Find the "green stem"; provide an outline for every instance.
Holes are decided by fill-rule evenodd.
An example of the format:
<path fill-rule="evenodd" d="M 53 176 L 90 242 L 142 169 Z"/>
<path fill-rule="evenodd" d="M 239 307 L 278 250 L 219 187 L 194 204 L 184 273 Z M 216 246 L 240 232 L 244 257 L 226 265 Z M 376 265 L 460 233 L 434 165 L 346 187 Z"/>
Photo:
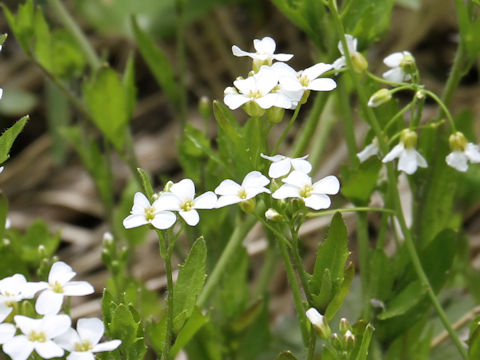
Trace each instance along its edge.
<path fill-rule="evenodd" d="M 363 315 L 366 321 L 369 321 L 371 310 L 370 301 L 371 295 L 370 297 L 369 274 L 370 276 L 369 267 L 370 244 L 368 230 L 368 223 L 366 213 L 362 212 L 357 212 L 357 229 L 358 253 L 359 269 L 362 288 Z"/>
<path fill-rule="evenodd" d="M 93 70 L 97 70 L 101 66 L 101 62 L 91 45 L 84 34 L 80 28 L 67 11 L 60 0 L 47 0 L 55 12 L 59 19 L 65 27 L 73 36 L 76 40 L 86 57 L 86 58 Z"/>
<path fill-rule="evenodd" d="M 309 286 L 308 281 L 305 275 L 305 271 L 303 265 L 299 252 L 298 231 L 291 229 L 291 231 L 293 246 L 292 250 L 294 263 L 297 270 L 297 273 L 299 277 L 309 306 L 313 305 L 313 301 Z"/>
<path fill-rule="evenodd" d="M 443 112 L 446 116 L 450 123 L 452 130 L 452 132 L 456 132 L 456 128 L 455 123 L 451 114 L 444 102 L 434 93 L 426 89 L 422 91 L 427 95 L 431 97 L 440 107 Z"/>
<path fill-rule="evenodd" d="M 311 218 L 313 218 L 322 216 L 333 215 L 337 212 L 342 212 L 340 213 L 347 212 L 378 212 L 391 214 L 395 214 L 395 212 L 391 209 L 382 208 L 362 207 L 356 207 L 352 208 L 340 208 L 332 210 L 328 210 L 314 213 L 307 213 L 306 217 Z"/>
<path fill-rule="evenodd" d="M 391 118 L 385 126 L 384 128 L 384 132 L 387 132 L 392 125 L 400 118 L 410 109 L 414 106 L 415 102 L 414 100 L 404 107 Z"/>
<path fill-rule="evenodd" d="M 381 83 L 395 87 L 400 86 L 410 86 L 411 88 L 411 84 L 405 83 L 400 82 L 400 83 L 388 81 L 388 80 L 381 78 L 368 71 L 366 71 L 367 76 L 368 76 L 375 81 Z"/>
<path fill-rule="evenodd" d="M 467 56 L 464 46 L 460 43 L 457 49 L 453 64 L 443 92 L 441 98 L 446 107 L 449 105 L 452 99 L 454 93 L 463 75 L 467 73 L 470 67 L 465 64 Z M 442 116 L 442 109 L 438 111 L 436 118 L 437 122 Z"/>
<path fill-rule="evenodd" d="M 344 79 L 342 79 L 337 82 L 338 83 L 337 90 L 338 100 L 338 104 L 343 121 L 344 126 L 345 138 L 346 141 L 350 165 L 354 166 L 358 165 L 359 161 L 358 157 L 356 155 L 358 150 L 356 144 L 352 113 L 349 102 L 349 96 L 346 85 Z"/>
<path fill-rule="evenodd" d="M 164 237 L 163 242 L 159 240 L 159 246 L 163 246 L 165 248 L 163 250 L 166 255 L 165 258 L 165 266 L 167 281 L 167 325 L 165 339 L 163 358 L 165 360 L 171 360 L 170 350 L 173 330 L 173 280 L 171 263 L 172 249 L 173 248 L 168 242 L 168 232 L 163 232 L 162 234 Z"/>
<path fill-rule="evenodd" d="M 280 146 L 287 135 L 289 131 L 293 125 L 295 121 L 298 116 L 301 106 L 301 104 L 298 104 L 287 126 L 283 132 L 279 139 L 275 145 L 272 152 L 272 155 L 275 155 L 277 153 L 279 146 Z"/>
<path fill-rule="evenodd" d="M 310 339 L 308 351 L 307 360 L 314 360 L 315 358 L 315 354 L 316 338 L 316 334 L 315 330 L 312 325 L 310 332 Z"/>

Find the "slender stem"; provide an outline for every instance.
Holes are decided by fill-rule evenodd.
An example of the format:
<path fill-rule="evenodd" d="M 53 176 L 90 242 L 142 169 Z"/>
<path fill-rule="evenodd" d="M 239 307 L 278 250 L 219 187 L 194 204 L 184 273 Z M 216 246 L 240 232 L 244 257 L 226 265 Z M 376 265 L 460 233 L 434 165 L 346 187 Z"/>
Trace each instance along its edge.
<path fill-rule="evenodd" d="M 309 289 L 309 285 L 307 279 L 305 275 L 305 271 L 303 265 L 299 252 L 298 231 L 291 228 L 291 231 L 293 246 L 292 250 L 294 263 L 304 291 L 309 307 L 313 302 L 312 296 Z"/>
<path fill-rule="evenodd" d="M 400 82 L 400 83 L 388 81 L 388 80 L 381 78 L 368 71 L 366 71 L 367 76 L 369 76 L 369 77 L 377 82 L 392 86 L 396 87 L 399 86 L 411 86 L 411 84 Z"/>
<path fill-rule="evenodd" d="M 299 318 L 300 326 L 303 342 L 306 348 L 308 345 L 308 336 L 307 319 L 301 296 L 300 289 L 289 255 L 286 247 L 282 240 L 278 242 L 280 248 L 281 254 L 283 259 L 288 280 L 290 284 L 298 318 Z"/>
<path fill-rule="evenodd" d="M 315 330 L 312 325 L 310 332 L 310 340 L 308 350 L 307 360 L 314 360 L 315 358 L 315 354 L 316 338 L 316 334 Z"/>
<path fill-rule="evenodd" d="M 93 70 L 97 69 L 101 66 L 101 62 L 96 53 L 87 39 L 80 28 L 67 11 L 60 0 L 47 0 L 55 12 L 59 19 L 66 28 L 73 36 L 76 40 L 84 53 L 89 63 Z"/>
<path fill-rule="evenodd" d="M 332 215 L 336 213 L 337 212 L 342 212 L 340 213 L 347 212 L 378 212 L 390 214 L 395 214 L 395 212 L 391 209 L 383 208 L 361 207 L 355 207 L 353 208 L 340 208 L 332 210 L 328 210 L 314 213 L 307 213 L 306 217 L 311 218 L 313 218 L 323 216 Z"/>
<path fill-rule="evenodd" d="M 363 212 L 357 212 L 357 225 L 358 257 L 360 273 L 360 276 L 362 287 L 363 317 L 368 321 L 371 313 L 370 298 L 371 298 L 370 294 L 369 277 L 370 274 L 369 269 L 370 242 L 369 240 L 367 214 Z"/>
<path fill-rule="evenodd" d="M 455 123 L 451 114 L 444 102 L 437 95 L 430 91 L 425 89 L 423 92 L 437 102 L 437 104 L 438 104 L 449 121 L 452 129 L 452 132 L 456 132 L 456 128 Z"/>
<path fill-rule="evenodd" d="M 281 145 L 295 121 L 298 116 L 301 106 L 301 104 L 298 104 L 287 126 L 283 132 L 279 139 L 275 145 L 272 152 L 272 155 L 276 154 L 280 145 Z"/>
<path fill-rule="evenodd" d="M 400 118 L 410 109 L 414 106 L 415 102 L 416 101 L 412 101 L 393 116 L 384 127 L 384 132 L 387 132 L 392 125 Z"/>
<path fill-rule="evenodd" d="M 166 254 L 165 259 L 165 266 L 167 281 L 167 326 L 165 338 L 163 360 L 171 360 L 170 350 L 172 337 L 173 327 L 173 280 L 171 263 L 172 251 L 173 246 L 170 246 L 168 239 L 168 232 L 161 232 L 164 237 L 163 242 L 159 240 L 159 246 L 164 246 L 163 252 Z"/>
<path fill-rule="evenodd" d="M 460 81 L 464 74 L 468 73 L 469 67 L 465 63 L 467 56 L 466 50 L 461 42 L 457 49 L 453 64 L 443 92 L 441 97 L 444 104 L 447 106 L 449 105 L 452 99 L 454 93 Z M 436 118 L 437 122 L 442 116 L 443 107 L 437 114 Z"/>

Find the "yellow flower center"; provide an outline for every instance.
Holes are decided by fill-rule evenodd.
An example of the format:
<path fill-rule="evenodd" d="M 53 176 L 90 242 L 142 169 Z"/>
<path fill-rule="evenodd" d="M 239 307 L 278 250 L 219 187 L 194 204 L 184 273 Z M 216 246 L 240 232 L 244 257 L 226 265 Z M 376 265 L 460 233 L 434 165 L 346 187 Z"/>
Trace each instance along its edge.
<path fill-rule="evenodd" d="M 307 87 L 310 83 L 310 81 L 307 76 L 303 75 L 299 76 L 298 75 L 298 79 L 300 83 L 303 87 Z"/>
<path fill-rule="evenodd" d="M 245 200 L 247 197 L 247 193 L 244 189 L 240 189 L 238 192 L 238 196 L 243 200 Z"/>
<path fill-rule="evenodd" d="M 300 196 L 304 198 L 310 197 L 314 189 L 314 187 L 310 185 L 305 185 L 299 192 Z"/>
<path fill-rule="evenodd" d="M 50 284 L 50 286 L 53 292 L 58 293 L 63 293 L 64 291 L 63 285 L 57 281 L 53 284 Z"/>
<path fill-rule="evenodd" d="M 155 208 L 151 207 L 147 207 L 146 209 L 145 207 L 145 219 L 148 221 L 152 221 L 155 217 Z"/>
<path fill-rule="evenodd" d="M 46 333 L 42 332 L 31 331 L 28 337 L 28 340 L 32 342 L 42 342 L 40 343 L 46 342 L 47 339 L 45 334 Z"/>
<path fill-rule="evenodd" d="M 79 343 L 75 343 L 75 347 L 74 347 L 76 352 L 83 352 L 92 350 L 93 348 L 92 344 L 87 340 L 83 340 L 83 341 Z"/>
<path fill-rule="evenodd" d="M 256 98 L 261 98 L 262 96 L 261 92 L 259 91 L 261 90 L 250 90 L 248 94 L 248 97 L 251 98 L 258 99 Z"/>
<path fill-rule="evenodd" d="M 194 204 L 193 201 L 189 200 L 185 200 L 180 206 L 181 210 L 185 211 L 189 211 L 193 209 L 194 208 Z"/>

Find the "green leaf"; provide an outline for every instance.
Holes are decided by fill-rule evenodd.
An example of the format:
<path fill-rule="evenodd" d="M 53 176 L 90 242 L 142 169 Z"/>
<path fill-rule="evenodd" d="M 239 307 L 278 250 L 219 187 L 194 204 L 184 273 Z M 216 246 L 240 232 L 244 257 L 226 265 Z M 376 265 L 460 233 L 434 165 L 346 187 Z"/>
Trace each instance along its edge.
<path fill-rule="evenodd" d="M 470 327 L 470 335 L 468 341 L 467 340 L 468 346 L 468 360 L 471 360 L 480 359 L 480 316 L 477 316 L 473 321 Z"/>
<path fill-rule="evenodd" d="M 344 275 L 343 281 L 341 285 L 328 305 L 325 312 L 325 316 L 330 322 L 338 311 L 339 311 L 343 304 L 345 297 L 349 293 L 351 285 L 355 275 L 355 270 L 352 262 L 346 269 Z"/>
<path fill-rule="evenodd" d="M 480 16 L 477 14 L 476 16 L 469 12 L 466 6 L 462 0 L 455 0 L 456 4 L 458 20 L 459 28 L 461 37 L 460 38 L 462 43 L 465 47 L 472 61 L 475 59 L 477 55 L 480 51 L 480 42 L 478 38 L 478 34 L 480 33 Z"/>
<path fill-rule="evenodd" d="M 158 83 L 162 88 L 175 109 L 179 109 L 180 105 L 180 101 L 178 92 L 177 83 L 174 70 L 169 61 L 160 48 L 158 48 L 152 38 L 139 27 L 136 18 L 132 17 L 131 22 L 135 38 L 141 54 Z"/>
<path fill-rule="evenodd" d="M 389 297 L 391 293 L 394 280 L 394 271 L 385 271 L 385 269 L 391 266 L 390 261 L 387 257 L 385 253 L 382 249 L 376 249 L 370 252 L 369 267 L 369 276 L 368 285 L 370 289 L 369 293 L 373 298 L 384 301 Z"/>
<path fill-rule="evenodd" d="M 341 193 L 349 200 L 358 206 L 362 206 L 367 205 L 374 190 L 375 190 L 378 178 L 379 172 L 382 166 L 381 162 L 376 157 L 359 164 L 358 168 L 352 170 L 346 167 L 342 167 L 342 180 Z"/>
<path fill-rule="evenodd" d="M 180 313 L 185 312 L 187 320 L 191 315 L 194 309 L 196 301 L 203 287 L 206 276 L 206 261 L 207 249 L 203 237 L 202 237 L 195 241 L 189 254 L 183 266 L 180 266 L 177 280 L 174 287 L 173 294 L 174 305 L 173 310 L 173 315 L 175 320 Z M 176 324 L 174 320 L 174 328 L 179 330 L 183 324 L 184 319 L 182 316 Z"/>
<path fill-rule="evenodd" d="M 84 83 L 83 88 L 84 100 L 92 115 L 95 125 L 101 130 L 104 135 L 115 147 L 118 151 L 122 151 L 125 139 L 126 129 L 129 119 L 127 115 L 129 103 L 127 100 L 127 96 L 119 76 L 115 71 L 107 67 L 103 67 L 90 79 Z"/>
<path fill-rule="evenodd" d="M 143 189 L 145 192 L 146 197 L 151 201 L 154 193 L 153 186 L 152 188 L 151 182 L 148 175 L 143 169 L 139 168 L 137 168 L 137 172 L 138 172 L 142 180 Z"/>
<path fill-rule="evenodd" d="M 276 360 L 297 360 L 297 358 L 289 351 L 287 351 L 282 353 L 277 356 Z"/>
<path fill-rule="evenodd" d="M 170 356 L 175 357 L 178 353 L 193 337 L 208 321 L 208 317 L 202 314 L 201 310 L 198 308 L 196 306 L 192 312 L 190 317 L 177 336 L 174 344 L 170 350 Z"/>
<path fill-rule="evenodd" d="M 26 2 L 18 7 L 18 11 L 15 17 L 6 5 L 2 4 L 3 9 L 8 23 L 18 42 L 22 48 L 25 53 L 30 56 L 31 52 L 30 50 L 31 44 L 34 34 L 33 28 L 34 20 L 34 4 L 33 0 L 27 0 Z"/>
<path fill-rule="evenodd" d="M 315 307 L 323 311 L 328 303 L 332 297 L 332 291 L 333 283 L 331 278 L 331 274 L 329 269 L 325 269 L 320 283 L 318 280 L 320 279 L 313 276 L 312 277 L 309 282 L 310 291 L 312 292 L 312 299 L 313 297 Z"/>
<path fill-rule="evenodd" d="M 159 322 L 153 322 L 147 323 L 146 330 L 147 335 L 150 343 L 160 359 L 164 352 L 164 348 L 166 343 L 167 323 L 167 316 L 163 316 Z"/>
<path fill-rule="evenodd" d="M 370 344 L 374 330 L 375 330 L 373 326 L 369 324 L 368 324 L 363 335 L 361 344 L 360 349 L 355 359 L 356 360 L 366 360 L 368 355 Z"/>
<path fill-rule="evenodd" d="M 262 298 L 256 301 L 251 305 L 242 313 L 231 323 L 231 327 L 234 331 L 238 333 L 243 331 L 251 325 L 256 319 L 262 310 L 264 306 L 264 299 Z"/>
<path fill-rule="evenodd" d="M 418 304 L 424 297 L 426 290 L 424 286 L 418 280 L 412 282 L 390 301 L 386 306 L 386 311 L 378 315 L 378 319 L 384 320 L 403 315 L 408 311 Z"/>
<path fill-rule="evenodd" d="M 127 102 L 127 117 L 131 118 L 136 105 L 137 93 L 137 89 L 135 83 L 135 66 L 134 55 L 130 54 L 126 65 L 123 77 L 123 84 L 125 91 Z"/>
<path fill-rule="evenodd" d="M 35 40 L 36 38 L 34 49 L 35 55 L 39 63 L 49 71 L 53 71 L 52 61 L 51 32 L 47 23 L 43 15 L 43 13 L 40 9 L 35 11 L 34 20 L 34 28 Z"/>
<path fill-rule="evenodd" d="M 9 153 L 14 141 L 23 129 L 26 123 L 29 119 L 29 115 L 23 117 L 19 120 L 11 127 L 4 132 L 0 137 L 0 164 L 4 163 L 9 157 Z"/>

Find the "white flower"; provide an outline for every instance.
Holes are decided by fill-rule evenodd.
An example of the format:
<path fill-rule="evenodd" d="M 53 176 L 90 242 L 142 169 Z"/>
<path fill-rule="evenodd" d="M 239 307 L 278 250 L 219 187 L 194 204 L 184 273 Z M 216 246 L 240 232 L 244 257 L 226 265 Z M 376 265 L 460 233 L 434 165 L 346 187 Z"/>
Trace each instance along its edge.
<path fill-rule="evenodd" d="M 16 332 L 16 327 L 12 324 L 7 323 L 3 324 L 0 324 L 0 344 L 4 344 L 12 339 Z"/>
<path fill-rule="evenodd" d="M 174 213 L 160 210 L 158 199 L 151 204 L 143 193 L 137 192 L 134 196 L 134 203 L 131 211 L 131 215 L 124 219 L 123 224 L 126 229 L 132 228 L 148 224 L 150 224 L 156 228 L 162 230 L 170 228 L 176 222 L 176 217 Z"/>
<path fill-rule="evenodd" d="M 178 211 L 180 215 L 188 225 L 193 226 L 197 225 L 199 221 L 199 215 L 196 209 L 212 209 L 215 207 L 217 199 L 216 195 L 211 190 L 195 198 L 195 185 L 191 179 L 184 179 L 170 186 L 169 192 L 162 193 L 158 200 L 160 208 L 164 210 Z"/>
<path fill-rule="evenodd" d="M 246 175 L 241 185 L 238 184 L 232 180 L 228 179 L 221 182 L 219 186 L 215 190 L 216 194 L 220 195 L 216 205 L 217 208 L 249 200 L 250 199 L 261 193 L 270 193 L 269 189 L 264 187 L 270 183 L 270 180 L 259 172 L 257 171 L 252 171 Z"/>
<path fill-rule="evenodd" d="M 35 305 L 36 311 L 40 314 L 55 314 L 59 312 L 62 305 L 64 296 L 82 296 L 91 294 L 95 291 L 91 284 L 85 281 L 70 281 L 76 274 L 69 265 L 63 262 L 57 262 L 52 265 L 48 278 L 48 283 L 42 282 L 44 290 L 39 295 Z"/>
<path fill-rule="evenodd" d="M 327 195 L 337 194 L 340 186 L 338 179 L 334 176 L 328 176 L 316 182 L 312 186 L 312 180 L 310 176 L 299 171 L 295 170 L 282 180 L 285 184 L 273 193 L 272 197 L 276 199 L 297 198 L 303 199 L 306 206 L 316 210 L 329 208 L 331 201 Z"/>
<path fill-rule="evenodd" d="M 408 129 L 404 129 L 401 136 L 399 144 L 398 144 L 383 158 L 382 162 L 385 163 L 394 160 L 395 158 L 399 158 L 398 165 L 398 170 L 403 171 L 410 175 L 416 172 L 417 168 L 420 167 L 427 168 L 427 162 L 422 156 L 415 148 L 417 140 L 417 136 L 415 132 Z"/>
<path fill-rule="evenodd" d="M 377 138 L 375 137 L 372 142 L 372 143 L 366 146 L 361 152 L 357 153 L 357 157 L 358 157 L 361 163 L 365 162 L 367 159 L 373 156 L 378 155 L 379 151 L 379 147 Z"/>
<path fill-rule="evenodd" d="M 290 60 L 294 56 L 291 54 L 275 54 L 276 44 L 272 38 L 268 37 L 264 37 L 262 40 L 254 39 L 254 47 L 256 51 L 255 53 L 250 53 L 242 50 L 236 45 L 232 46 L 232 52 L 234 56 L 240 57 L 247 56 L 255 60 L 259 60 L 268 64 L 272 64 L 272 60 L 282 61 L 286 61 Z"/>
<path fill-rule="evenodd" d="M 295 170 L 300 171 L 306 174 L 310 173 L 312 166 L 306 159 L 309 155 L 299 158 L 290 158 L 282 155 L 268 156 L 261 153 L 261 157 L 262 157 L 268 160 L 273 161 L 269 169 L 269 176 L 274 179 L 287 175 L 291 171 L 292 167 Z"/>
<path fill-rule="evenodd" d="M 411 79 L 411 74 L 415 65 L 415 61 L 411 53 L 407 51 L 393 53 L 388 56 L 383 60 L 386 65 L 391 68 L 391 69 L 381 75 L 387 80 L 393 82 L 403 82 L 407 81 Z"/>
<path fill-rule="evenodd" d="M 70 353 L 66 360 L 94 360 L 95 356 L 94 353 L 100 352 L 111 351 L 115 349 L 121 344 L 121 340 L 114 340 L 102 343 L 99 343 L 104 333 L 104 324 L 99 318 L 85 318 L 83 319 L 79 319 L 77 323 L 77 330 L 70 328 L 64 333 L 54 339 L 57 344 L 64 349 L 70 352 Z"/>
<path fill-rule="evenodd" d="M 324 338 L 328 338 L 330 335 L 331 331 L 329 327 L 328 323 L 325 317 L 319 313 L 314 307 L 310 308 L 306 311 L 306 315 L 308 319 L 317 332 Z"/>
<path fill-rule="evenodd" d="M 284 63 L 274 63 L 271 68 L 278 72 L 280 87 L 288 91 L 294 93 L 302 93 L 307 90 L 320 91 L 329 91 L 336 88 L 336 83 L 333 79 L 327 78 L 318 78 L 325 72 L 332 69 L 334 67 L 330 64 L 320 63 L 316 64 L 304 70 L 298 71 L 298 72 L 288 65 Z"/>
<path fill-rule="evenodd" d="M 239 79 L 234 81 L 234 85 L 239 91 L 239 93 L 235 93 L 230 87 L 225 90 L 224 102 L 230 109 L 234 110 L 245 104 L 251 102 L 257 105 L 262 109 L 268 109 L 274 106 L 277 107 L 288 109 L 292 106 L 291 101 L 283 94 L 271 91 L 278 85 L 278 77 L 275 71 L 270 67 L 266 66 L 262 66 L 259 72 L 252 75 L 245 79 Z"/>
<path fill-rule="evenodd" d="M 34 319 L 17 314 L 14 318 L 16 324 L 23 334 L 15 336 L 9 341 L 4 344 L 3 351 L 7 354 L 14 360 L 26 360 L 34 350 L 43 358 L 48 359 L 63 356 L 64 350 L 51 340 L 67 331 L 71 324 L 70 316 L 62 314 L 63 315 L 48 315 L 41 319 Z"/>
<path fill-rule="evenodd" d="M 26 281 L 25 277 L 21 274 L 16 274 L 14 275 L 0 280 L 0 322 L 4 320 L 12 311 L 12 306 L 22 300 L 27 299 L 31 299 L 37 291 L 43 289 L 43 285 L 39 283 L 31 283 Z"/>
<path fill-rule="evenodd" d="M 452 152 L 446 156 L 446 163 L 457 170 L 465 173 L 468 169 L 468 162 L 473 164 L 480 163 L 480 155 L 479 146 L 472 143 L 467 143 L 465 136 L 461 132 L 457 132 L 449 136 L 449 142 Z"/>

